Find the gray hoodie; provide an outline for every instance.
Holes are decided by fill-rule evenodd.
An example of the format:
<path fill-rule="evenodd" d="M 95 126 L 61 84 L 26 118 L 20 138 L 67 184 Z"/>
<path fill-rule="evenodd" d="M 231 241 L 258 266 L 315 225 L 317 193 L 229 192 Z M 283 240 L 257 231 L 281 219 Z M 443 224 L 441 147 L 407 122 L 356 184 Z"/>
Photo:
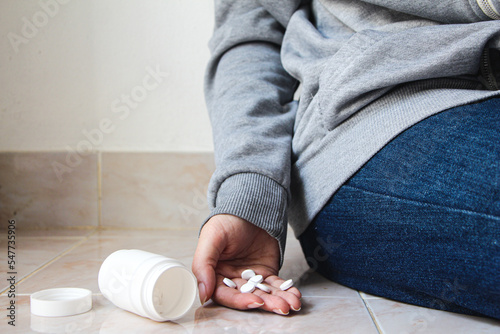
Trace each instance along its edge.
<path fill-rule="evenodd" d="M 216 4 L 215 32 L 209 44 L 212 55 L 207 71 L 205 93 L 214 135 L 216 170 L 210 182 L 208 198 L 212 216 L 221 212 L 236 215 L 264 229 L 278 240 L 283 253 L 288 221 L 298 237 L 338 188 L 391 139 L 417 122 L 446 109 L 499 95 L 496 75 L 500 69 L 500 60 L 497 52 L 500 48 L 500 0 L 334 0 L 290 1 L 254 0 L 234 1 L 218 0 Z"/>

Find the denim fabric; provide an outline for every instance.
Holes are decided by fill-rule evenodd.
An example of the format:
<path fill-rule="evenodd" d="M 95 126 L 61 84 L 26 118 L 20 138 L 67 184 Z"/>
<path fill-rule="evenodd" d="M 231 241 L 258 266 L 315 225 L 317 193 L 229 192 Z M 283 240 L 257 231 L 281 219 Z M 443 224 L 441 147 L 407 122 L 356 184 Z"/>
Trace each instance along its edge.
<path fill-rule="evenodd" d="M 450 109 L 421 121 L 399 135 L 382 149 L 336 192 L 299 239 L 310 266 L 326 277 L 341 284 L 372 294 L 412 304 L 454 312 L 500 318 L 500 99 L 495 99 Z"/>

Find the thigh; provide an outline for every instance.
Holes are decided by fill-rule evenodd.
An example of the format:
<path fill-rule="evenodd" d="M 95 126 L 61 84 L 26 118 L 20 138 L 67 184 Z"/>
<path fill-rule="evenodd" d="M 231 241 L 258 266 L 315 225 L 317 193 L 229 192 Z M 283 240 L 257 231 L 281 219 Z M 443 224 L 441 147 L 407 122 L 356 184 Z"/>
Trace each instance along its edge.
<path fill-rule="evenodd" d="M 330 279 L 363 291 L 423 306 L 471 314 L 482 314 L 500 318 L 500 198 L 499 194 L 500 134 L 500 99 L 493 99 L 484 102 L 452 109 L 426 119 L 402 133 L 380 151 L 342 187 L 336 193 L 300 238 L 306 256 L 311 265 Z"/>
<path fill-rule="evenodd" d="M 492 99 L 484 102 L 455 108 L 433 116 L 415 125 L 398 136 L 373 157 L 346 185 L 391 196 L 449 207 L 499 217 L 500 209 L 500 99 Z"/>

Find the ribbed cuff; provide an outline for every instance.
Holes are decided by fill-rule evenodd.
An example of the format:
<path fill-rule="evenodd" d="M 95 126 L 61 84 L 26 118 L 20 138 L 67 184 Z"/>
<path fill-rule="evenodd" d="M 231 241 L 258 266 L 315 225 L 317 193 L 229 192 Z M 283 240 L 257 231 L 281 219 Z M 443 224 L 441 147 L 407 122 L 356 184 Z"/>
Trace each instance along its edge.
<path fill-rule="evenodd" d="M 286 243 L 287 223 L 286 219 L 287 215 L 287 192 L 280 184 L 268 177 L 257 173 L 240 173 L 227 178 L 221 185 L 216 196 L 216 204 L 206 221 L 218 214 L 230 214 L 241 218 L 265 230 L 278 241 L 280 250 L 280 269 L 283 263 L 283 257 Z"/>

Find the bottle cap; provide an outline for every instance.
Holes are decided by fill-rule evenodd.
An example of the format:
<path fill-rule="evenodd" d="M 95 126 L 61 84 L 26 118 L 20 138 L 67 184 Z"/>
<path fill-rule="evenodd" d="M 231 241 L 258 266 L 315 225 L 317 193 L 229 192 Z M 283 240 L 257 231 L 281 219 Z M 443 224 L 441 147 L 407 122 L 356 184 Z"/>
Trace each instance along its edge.
<path fill-rule="evenodd" d="M 75 288 L 55 288 L 53 289 L 41 290 L 31 295 L 30 301 L 31 307 L 31 313 L 38 316 L 54 317 L 63 316 L 69 316 L 83 313 L 92 309 L 92 293 L 89 289 Z"/>

